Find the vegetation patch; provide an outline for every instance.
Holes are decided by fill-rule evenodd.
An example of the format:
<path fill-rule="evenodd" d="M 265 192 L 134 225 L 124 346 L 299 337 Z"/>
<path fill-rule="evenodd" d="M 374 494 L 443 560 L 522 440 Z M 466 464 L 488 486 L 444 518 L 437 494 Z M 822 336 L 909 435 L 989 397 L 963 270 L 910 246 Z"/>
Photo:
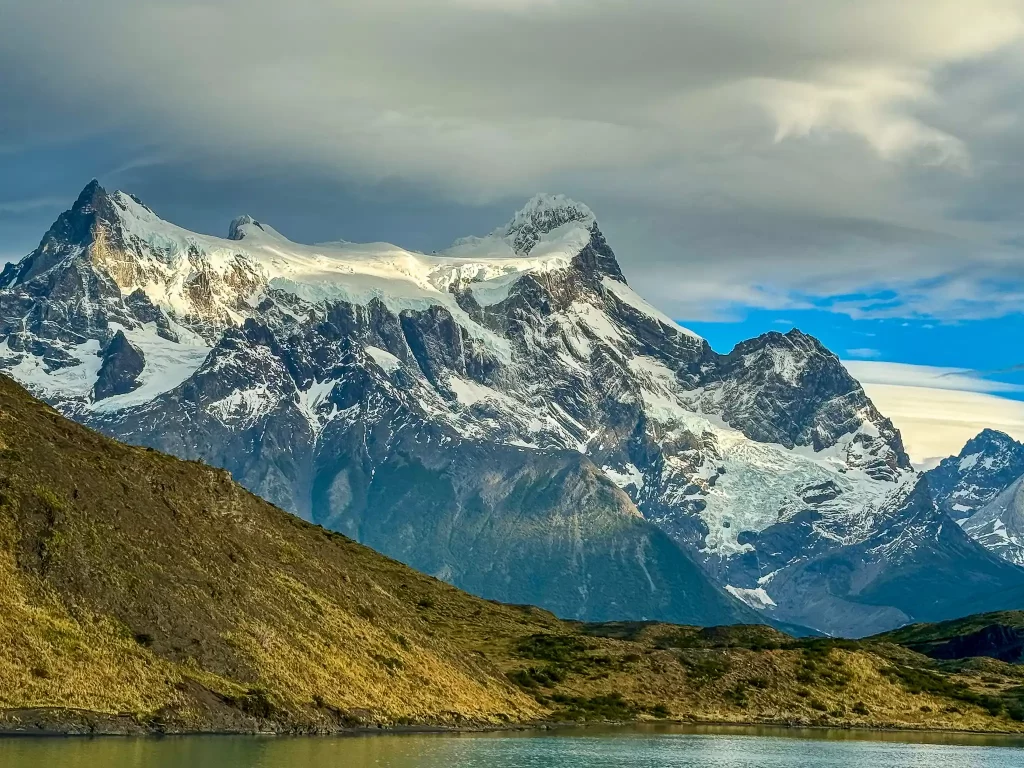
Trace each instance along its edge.
<path fill-rule="evenodd" d="M 516 647 L 517 655 L 526 658 L 551 662 L 565 665 L 577 662 L 591 650 L 592 646 L 579 636 L 572 635 L 536 634 L 521 639 Z"/>
<path fill-rule="evenodd" d="M 552 688 L 573 675 L 582 676 L 595 680 L 608 678 L 612 672 L 626 670 L 642 658 L 639 654 L 625 654 L 614 658 L 607 655 L 592 653 L 594 646 L 579 635 L 534 634 L 519 640 L 515 647 L 517 657 L 547 662 L 544 666 L 535 665 L 507 673 L 509 680 L 523 689 L 542 687 Z"/>
<path fill-rule="evenodd" d="M 609 694 L 586 697 L 553 694 L 548 700 L 554 708 L 550 717 L 555 720 L 566 721 L 623 721 L 636 719 L 641 710 L 636 704 L 625 699 L 621 693 L 615 692 Z"/>
<path fill-rule="evenodd" d="M 732 667 L 730 659 L 721 653 L 685 653 L 679 655 L 679 661 L 686 669 L 690 680 L 698 686 L 703 686 L 716 682 L 726 675 Z"/>
<path fill-rule="evenodd" d="M 972 690 L 961 682 L 931 670 L 906 666 L 891 666 L 881 670 L 882 674 L 900 682 L 909 693 L 916 695 L 924 693 L 948 698 L 981 707 L 993 716 L 998 716 L 1003 710 L 1007 703 L 1003 698 L 988 694 L 980 694 Z"/>

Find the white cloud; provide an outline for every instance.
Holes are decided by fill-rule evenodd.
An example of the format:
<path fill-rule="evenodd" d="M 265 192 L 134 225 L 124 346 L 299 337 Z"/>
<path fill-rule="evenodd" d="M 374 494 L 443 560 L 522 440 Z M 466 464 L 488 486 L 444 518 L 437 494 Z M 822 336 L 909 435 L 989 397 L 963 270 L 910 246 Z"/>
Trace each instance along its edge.
<path fill-rule="evenodd" d="M 986 428 L 1000 430 L 1019 440 L 1024 440 L 1024 402 L 977 392 L 882 384 L 864 384 L 865 391 L 882 413 L 889 417 L 900 430 L 908 453 L 915 465 L 927 468 L 943 458 L 959 453 L 967 441 Z"/>
<path fill-rule="evenodd" d="M 862 383 L 866 392 L 881 412 L 892 420 L 901 433 L 908 453 L 916 465 L 927 468 L 943 458 L 958 453 L 966 442 L 985 428 L 1000 430 L 1019 440 L 1024 440 L 1024 402 L 999 396 L 990 393 L 1022 391 L 1024 387 L 980 378 L 962 369 L 867 361 L 843 361 L 850 373 Z"/>
<path fill-rule="evenodd" d="M 856 70 L 837 74 L 821 82 L 757 81 L 755 85 L 776 123 L 775 141 L 793 138 L 805 138 L 818 131 L 841 131 L 860 136 L 881 157 L 888 160 L 916 159 L 927 164 L 951 166 L 959 170 L 967 170 L 970 163 L 968 150 L 963 141 L 912 116 L 909 107 L 935 98 L 924 72 L 862 71 Z"/>
<path fill-rule="evenodd" d="M 1001 392 L 1024 392 L 1024 386 L 980 377 L 976 372 L 967 369 L 875 361 L 857 360 L 843 362 L 848 371 L 863 384 L 897 385 L 933 389 L 994 393 Z"/>
<path fill-rule="evenodd" d="M 849 357 L 861 359 L 873 359 L 881 356 L 881 351 L 874 348 L 862 347 L 864 348 L 855 348 L 847 349 L 847 354 Z"/>

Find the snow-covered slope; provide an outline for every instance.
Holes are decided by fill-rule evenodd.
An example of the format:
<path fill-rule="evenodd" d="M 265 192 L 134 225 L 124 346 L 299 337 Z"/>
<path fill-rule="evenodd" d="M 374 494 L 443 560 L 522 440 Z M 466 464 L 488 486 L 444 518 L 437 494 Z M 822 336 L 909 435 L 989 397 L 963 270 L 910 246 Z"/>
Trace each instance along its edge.
<path fill-rule="evenodd" d="M 1024 566 L 1024 475 L 1009 485 L 1003 492 L 963 522 L 962 526 L 965 531 L 985 547 L 1013 563 Z"/>
<path fill-rule="evenodd" d="M 732 593 L 782 619 L 793 611 L 773 593 L 773 579 L 810 555 L 865 542 L 890 520 L 916 480 L 897 433 L 833 354 L 800 331 L 764 334 L 723 356 L 632 292 L 590 209 L 561 196 L 539 195 L 489 236 L 463 239 L 441 254 L 425 255 L 384 243 L 299 245 L 249 216 L 232 221 L 227 239 L 198 235 L 163 221 L 137 199 L 90 185 L 47 234 L 38 249 L 0 276 L 0 366 L 67 413 L 119 437 L 225 466 L 256 492 L 308 518 L 338 528 L 465 586 L 471 578 L 454 554 L 465 537 L 476 542 L 481 564 L 493 555 L 482 549 L 506 501 L 497 490 L 556 515 L 543 523 L 522 521 L 517 535 L 543 537 L 557 530 L 570 559 L 576 542 L 600 538 L 611 517 L 569 523 L 568 509 L 589 505 L 590 475 L 618 492 L 611 507 L 678 543 Z M 549 586 L 579 594 L 577 615 L 598 615 L 586 587 L 594 566 L 577 583 Z M 392 509 L 411 504 L 437 526 L 425 531 L 408 518 L 386 524 Z M 510 573 L 483 580 L 509 600 Z M 585 494 L 572 502 L 564 486 Z M 444 489 L 427 489 L 443 476 Z"/>

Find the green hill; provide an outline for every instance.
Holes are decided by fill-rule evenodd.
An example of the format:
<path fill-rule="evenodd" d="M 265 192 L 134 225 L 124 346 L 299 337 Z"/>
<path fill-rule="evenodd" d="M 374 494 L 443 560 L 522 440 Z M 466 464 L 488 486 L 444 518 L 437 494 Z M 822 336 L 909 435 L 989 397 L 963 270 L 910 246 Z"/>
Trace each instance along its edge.
<path fill-rule="evenodd" d="M 992 660 L 982 671 L 965 664 L 951 667 L 890 642 L 799 640 L 765 626 L 698 628 L 644 623 L 582 624 L 562 621 L 539 609 L 488 603 L 391 560 L 336 533 L 307 524 L 243 490 L 223 471 L 120 444 L 67 420 L 0 376 L 0 730 L 30 732 L 328 731 L 378 725 L 496 726 L 541 721 L 646 719 L 1019 730 L 1018 692 L 1024 681 L 1020 668 Z"/>
<path fill-rule="evenodd" d="M 937 659 L 961 659 L 979 657 L 988 657 L 1014 664 L 1024 663 L 1024 611 L 1005 611 L 970 616 L 965 618 L 933 624 L 917 624 L 879 635 L 876 639 L 900 644 L 918 652 Z"/>

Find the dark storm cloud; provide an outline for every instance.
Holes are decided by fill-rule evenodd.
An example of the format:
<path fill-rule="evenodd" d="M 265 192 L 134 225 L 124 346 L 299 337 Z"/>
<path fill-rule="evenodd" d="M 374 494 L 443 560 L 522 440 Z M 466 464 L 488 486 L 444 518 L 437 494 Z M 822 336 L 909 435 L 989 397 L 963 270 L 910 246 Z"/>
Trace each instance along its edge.
<path fill-rule="evenodd" d="M 429 250 L 466 231 L 483 232 L 500 223 L 519 200 L 538 190 L 565 191 L 595 207 L 632 282 L 678 316 L 705 316 L 739 305 L 798 308 L 823 296 L 894 290 L 900 299 L 885 311 L 956 317 L 1006 312 L 1020 299 L 1022 212 L 1021 48 L 1024 5 L 1019 1 L 795 2 L 748 0 L 714 3 L 667 0 L 375 0 L 371 3 L 320 0 L 187 2 L 182 0 L 0 0 L 0 169 L 0 228 L 18 206 L 66 193 L 60 157 L 137 193 L 180 223 L 218 233 L 241 207 L 267 218 L 296 239 L 384 238 Z M 851 298 L 833 307 L 852 314 L 884 311 Z M 9 170 L 27 155 L 38 159 L 38 172 Z"/>

